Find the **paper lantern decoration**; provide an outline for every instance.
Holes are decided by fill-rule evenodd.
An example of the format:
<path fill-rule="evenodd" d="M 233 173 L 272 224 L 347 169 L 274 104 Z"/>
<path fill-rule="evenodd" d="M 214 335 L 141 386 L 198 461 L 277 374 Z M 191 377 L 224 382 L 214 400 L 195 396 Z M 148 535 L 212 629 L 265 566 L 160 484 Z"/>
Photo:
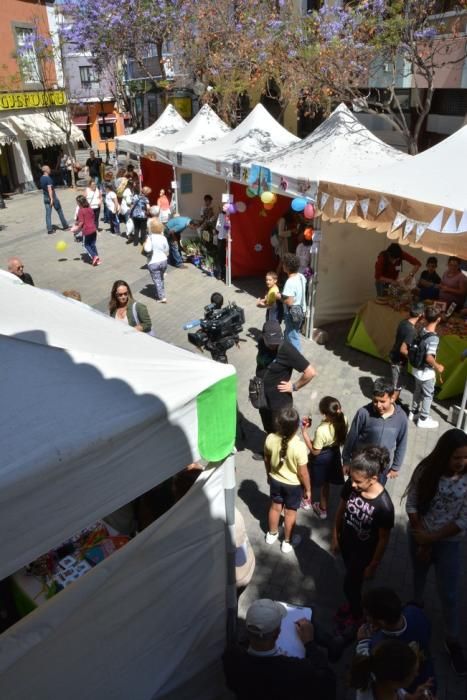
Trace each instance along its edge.
<path fill-rule="evenodd" d="M 251 189 L 252 188 L 247 188 L 246 191 L 246 195 L 250 198 L 254 198 L 256 195 L 257 194 L 256 191 Z"/>
<path fill-rule="evenodd" d="M 265 210 L 269 210 L 273 209 L 274 205 L 274 203 L 272 202 L 270 203 L 266 203 L 263 205 Z"/>
<path fill-rule="evenodd" d="M 269 191 L 266 191 L 261 194 L 261 201 L 265 204 L 273 204 L 274 202 L 274 197 L 273 193 Z"/>
<path fill-rule="evenodd" d="M 312 227 L 308 227 L 304 229 L 303 235 L 304 239 L 308 241 L 311 241 L 313 238 L 314 231 Z"/>
<path fill-rule="evenodd" d="M 305 207 L 303 212 L 306 219 L 313 219 L 315 215 L 315 209 L 312 203 L 307 203 Z"/>
<path fill-rule="evenodd" d="M 294 198 L 292 201 L 291 206 L 292 210 L 296 212 L 302 212 L 305 208 L 307 204 L 306 200 L 303 198 Z"/>
<path fill-rule="evenodd" d="M 235 206 L 238 213 L 243 213 L 246 211 L 247 207 L 246 203 L 242 201 L 237 201 L 239 202 L 235 202 Z"/>
<path fill-rule="evenodd" d="M 235 214 L 237 210 L 235 205 L 233 202 L 228 205 L 227 212 L 229 214 Z"/>

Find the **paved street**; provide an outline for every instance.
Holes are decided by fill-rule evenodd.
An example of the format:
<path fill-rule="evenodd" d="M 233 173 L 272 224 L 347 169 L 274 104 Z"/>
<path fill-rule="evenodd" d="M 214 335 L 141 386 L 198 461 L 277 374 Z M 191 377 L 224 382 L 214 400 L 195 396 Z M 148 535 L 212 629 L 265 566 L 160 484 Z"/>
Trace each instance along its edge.
<path fill-rule="evenodd" d="M 317 617 L 328 625 L 332 625 L 332 613 L 342 600 L 342 566 L 329 552 L 331 520 L 319 521 L 310 513 L 300 511 L 298 519 L 298 530 L 304 538 L 302 545 L 291 555 L 282 555 L 278 543 L 270 547 L 263 543 L 269 499 L 263 463 L 251 460 L 251 451 L 261 445 L 260 421 L 256 411 L 249 404 L 247 396 L 248 380 L 254 371 L 255 343 L 250 330 L 261 328 L 265 311 L 256 308 L 255 299 L 263 289 L 262 280 L 236 280 L 238 285 L 229 289 L 191 266 L 185 270 L 169 269 L 167 284 L 168 305 L 155 304 L 149 274 L 139 248 L 125 245 L 125 240 L 104 231 L 98 237 L 98 249 L 103 263 L 97 269 L 83 263 L 80 256 L 83 247 L 73 242 L 72 234 L 58 231 L 54 236 L 45 234 L 44 212 L 41 193 L 17 196 L 7 201 L 7 209 L 0 212 L 0 265 L 5 269 L 7 259 L 14 254 L 20 256 L 37 286 L 61 291 L 72 288 L 80 291 L 84 302 L 105 312 L 113 281 L 120 278 L 128 281 L 136 299 L 147 304 L 157 337 L 191 350 L 182 326 L 187 320 L 199 318 L 213 291 L 221 291 L 227 301 L 235 301 L 245 309 L 247 319 L 244 336 L 248 341 L 227 353 L 238 371 L 238 402 L 242 417 L 243 438 L 238 445 L 237 464 L 238 506 L 245 517 L 248 533 L 256 554 L 256 569 L 253 581 L 240 599 L 239 615 L 243 616 L 249 602 L 258 597 L 270 597 L 290 602 L 312 604 Z M 346 347 L 345 338 L 350 321 L 328 326 L 329 340 L 326 348 L 304 340 L 303 352 L 317 369 L 319 376 L 310 385 L 296 395 L 296 404 L 302 414 L 311 414 L 316 425 L 319 420 L 317 408 L 319 398 L 328 393 L 339 398 L 350 421 L 358 408 L 369 400 L 372 378 L 389 372 L 386 364 Z M 438 431 L 419 430 L 411 424 L 408 455 L 400 478 L 387 486 L 396 507 L 397 520 L 387 553 L 376 577 L 376 583 L 391 584 L 407 601 L 410 597 L 410 567 L 405 539 L 405 514 L 400 502 L 411 471 L 421 458 L 431 450 L 440 434 L 450 426 L 446 421 L 450 402 L 434 403 L 434 416 L 441 421 Z M 442 647 L 443 634 L 440 607 L 431 579 L 425 604 L 434 626 L 433 643 L 440 686 L 438 700 L 466 700 L 466 682 L 458 679 L 451 670 Z M 59 190 L 58 194 L 69 222 L 73 219 L 75 192 Z M 349 651 L 338 667 L 341 680 L 340 698 L 346 697 L 345 675 L 350 655 Z M 467 580 L 464 576 L 462 621 L 467 622 Z M 71 242 L 65 253 L 57 253 L 55 245 L 60 238 Z M 368 275 L 372 274 L 373 260 L 368 260 Z M 467 635 L 465 623 L 463 643 L 467 651 Z M 339 493 L 333 493 L 333 513 Z"/>

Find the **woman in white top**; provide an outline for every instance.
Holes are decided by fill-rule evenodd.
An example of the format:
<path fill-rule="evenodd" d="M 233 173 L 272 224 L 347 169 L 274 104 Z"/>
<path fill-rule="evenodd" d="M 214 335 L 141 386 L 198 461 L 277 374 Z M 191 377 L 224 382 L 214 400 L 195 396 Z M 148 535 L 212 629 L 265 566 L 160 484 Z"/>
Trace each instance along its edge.
<path fill-rule="evenodd" d="M 357 643 L 356 654 L 353 660 L 350 672 L 350 687 L 356 689 L 356 700 L 421 700 L 435 697 L 430 692 L 431 680 L 420 686 L 413 693 L 409 693 L 403 689 L 409 687 L 417 675 L 419 662 L 416 652 L 405 642 L 395 639 L 387 639 L 377 644 L 374 649 L 370 649 L 369 640 L 365 639 Z"/>
<path fill-rule="evenodd" d="M 143 248 L 146 253 L 151 253 L 151 257 L 148 263 L 148 268 L 155 287 L 155 300 L 164 303 L 167 302 L 164 284 L 164 276 L 167 269 L 167 260 L 169 253 L 169 246 L 166 238 L 164 234 L 164 225 L 154 217 L 148 220 L 148 235 L 144 243 Z"/>
<path fill-rule="evenodd" d="M 89 180 L 85 195 L 90 207 L 93 211 L 95 219 L 96 230 L 100 230 L 98 225 L 99 225 L 100 210 L 102 205 L 102 194 L 99 188 L 98 188 L 94 179 Z"/>

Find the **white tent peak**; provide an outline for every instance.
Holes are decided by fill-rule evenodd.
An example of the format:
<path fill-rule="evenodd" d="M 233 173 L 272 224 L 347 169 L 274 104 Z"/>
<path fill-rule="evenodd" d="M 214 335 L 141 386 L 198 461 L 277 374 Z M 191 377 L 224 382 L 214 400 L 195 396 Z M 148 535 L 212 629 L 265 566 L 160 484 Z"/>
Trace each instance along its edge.
<path fill-rule="evenodd" d="M 187 122 L 183 118 L 170 103 L 157 120 L 147 128 L 143 130 L 130 135 L 121 136 L 116 138 L 119 150 L 135 151 L 135 147 L 143 143 L 147 145 L 151 145 L 161 139 L 177 132 L 187 126 Z"/>
<path fill-rule="evenodd" d="M 171 161 L 175 161 L 177 152 L 183 152 L 186 148 L 190 148 L 216 141 L 224 136 L 231 131 L 230 127 L 226 124 L 220 118 L 209 105 L 204 105 L 192 120 L 187 125 L 173 133 L 167 135 L 156 150 L 165 158 Z M 150 142 L 143 141 L 143 147 L 151 146 Z"/>

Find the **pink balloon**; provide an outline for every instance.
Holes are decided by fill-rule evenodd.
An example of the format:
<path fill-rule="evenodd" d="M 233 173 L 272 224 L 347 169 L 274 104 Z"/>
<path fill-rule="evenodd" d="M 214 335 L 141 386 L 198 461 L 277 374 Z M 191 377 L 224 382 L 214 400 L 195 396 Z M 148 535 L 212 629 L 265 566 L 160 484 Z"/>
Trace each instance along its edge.
<path fill-rule="evenodd" d="M 303 214 L 306 219 L 313 219 L 315 215 L 315 209 L 313 205 L 314 204 L 309 203 L 305 206 Z"/>

